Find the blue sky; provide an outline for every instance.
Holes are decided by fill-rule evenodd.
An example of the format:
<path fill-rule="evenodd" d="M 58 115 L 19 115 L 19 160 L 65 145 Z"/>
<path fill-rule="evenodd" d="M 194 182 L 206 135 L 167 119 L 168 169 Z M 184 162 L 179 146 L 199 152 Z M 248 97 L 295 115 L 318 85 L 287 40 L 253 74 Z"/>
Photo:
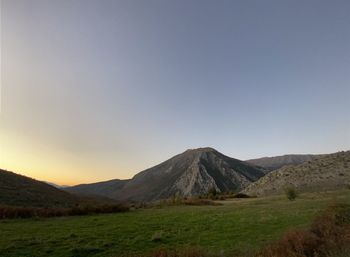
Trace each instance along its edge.
<path fill-rule="evenodd" d="M 260 1 L 148 0 L 109 1 L 85 0 L 1 0 L 2 42 L 1 68 L 2 80 L 0 127 L 0 166 L 42 179 L 63 183 L 91 182 L 112 178 L 127 178 L 140 171 L 189 148 L 210 146 L 232 157 L 243 159 L 292 153 L 325 153 L 350 149 L 350 1 Z"/>

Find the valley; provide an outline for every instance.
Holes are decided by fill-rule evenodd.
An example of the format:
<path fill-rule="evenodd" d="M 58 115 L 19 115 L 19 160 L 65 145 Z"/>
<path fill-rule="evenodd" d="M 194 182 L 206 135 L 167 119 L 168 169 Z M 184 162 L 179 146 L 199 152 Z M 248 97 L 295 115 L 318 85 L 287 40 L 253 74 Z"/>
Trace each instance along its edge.
<path fill-rule="evenodd" d="M 186 206 L 158 207 L 134 210 L 128 213 L 97 215 L 82 217 L 70 217 L 43 219 L 17 220 L 0 220 L 0 256 L 5 257 L 32 256 L 40 257 L 47 256 L 57 257 L 102 256 L 110 257 L 117 256 L 132 256 L 136 254 L 144 254 L 159 249 L 181 249 L 191 247 L 199 247 L 214 253 L 225 253 L 225 256 L 248 256 L 263 246 L 279 237 L 283 233 L 288 230 L 308 226 L 315 217 L 329 205 L 338 202 L 350 204 L 350 190 L 303 194 L 294 202 L 287 200 L 284 195 L 251 199 L 237 199 L 223 201 L 224 205 L 216 206 Z M 155 234 L 159 234 L 159 240 L 153 240 Z"/>

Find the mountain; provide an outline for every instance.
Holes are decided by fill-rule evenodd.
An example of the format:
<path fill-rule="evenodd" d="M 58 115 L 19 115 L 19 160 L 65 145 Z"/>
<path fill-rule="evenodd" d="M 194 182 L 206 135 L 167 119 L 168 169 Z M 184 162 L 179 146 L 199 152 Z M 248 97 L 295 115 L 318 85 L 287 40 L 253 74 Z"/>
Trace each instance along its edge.
<path fill-rule="evenodd" d="M 350 151 L 345 152 L 341 152 L 325 155 L 319 157 L 295 166 L 285 166 L 277 170 L 271 172 L 257 181 L 251 184 L 241 192 L 251 195 L 265 195 L 282 193 L 287 187 L 294 187 L 296 190 L 301 192 L 306 191 L 328 190 L 347 187 L 350 185 Z"/>
<path fill-rule="evenodd" d="M 248 163 L 228 157 L 211 148 L 200 148 L 188 150 L 156 166 L 139 173 L 126 183 L 122 189 L 118 190 L 114 193 L 113 198 L 120 200 L 143 201 L 149 201 L 168 198 L 177 193 L 183 196 L 193 196 L 207 193 L 210 188 L 214 188 L 218 191 L 239 191 L 266 174 L 265 170 Z"/>
<path fill-rule="evenodd" d="M 61 190 L 48 184 L 31 178 L 16 174 L 15 173 L 0 169 L 0 204 L 19 206 L 51 207 L 67 207 L 75 205 L 79 202 L 79 198 L 71 194 Z"/>
<path fill-rule="evenodd" d="M 64 190 L 71 193 L 82 195 L 88 195 L 92 196 L 94 195 L 106 197 L 111 197 L 126 184 L 129 180 L 125 180 L 113 179 L 115 180 L 110 180 L 108 181 L 95 183 L 87 184 L 82 184 L 70 187 L 65 187 Z"/>
<path fill-rule="evenodd" d="M 72 187 L 65 188 L 66 191 L 77 194 L 92 195 L 99 195 L 123 201 L 150 201 L 168 198 L 177 193 L 183 196 L 193 196 L 207 193 L 209 189 L 213 187 L 218 191 L 238 191 L 265 175 L 266 170 L 260 167 L 235 159 L 226 156 L 211 148 L 200 148 L 188 150 L 158 165 L 137 174 L 130 180 L 114 180 L 90 184 L 79 185 Z"/>
<path fill-rule="evenodd" d="M 287 155 L 271 157 L 266 157 L 255 159 L 245 161 L 254 165 L 262 167 L 268 170 L 269 171 L 275 170 L 287 165 L 296 165 L 301 164 L 305 162 L 310 161 L 321 156 L 322 155 L 303 155 L 294 154 L 290 155 Z"/>

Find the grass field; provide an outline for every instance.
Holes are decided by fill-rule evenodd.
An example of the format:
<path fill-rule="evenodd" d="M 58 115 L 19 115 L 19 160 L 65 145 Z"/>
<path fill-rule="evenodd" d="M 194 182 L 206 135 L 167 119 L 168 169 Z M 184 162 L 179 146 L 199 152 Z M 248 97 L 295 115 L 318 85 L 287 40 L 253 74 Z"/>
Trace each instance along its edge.
<path fill-rule="evenodd" d="M 129 254 L 148 252 L 160 248 L 174 249 L 195 246 L 215 252 L 232 253 L 238 256 L 242 253 L 253 252 L 277 237 L 290 228 L 307 226 L 318 213 L 334 202 L 343 202 L 350 203 L 350 190 L 343 191 L 301 195 L 296 201 L 290 202 L 283 196 L 266 198 L 226 200 L 222 206 L 179 206 L 137 210 L 126 213 L 73 217 L 50 218 L 45 219 L 9 220 L 0 220 L 0 257 L 17 257 L 26 256 L 31 257 L 52 256 L 56 257 L 103 256 L 121 256 Z"/>

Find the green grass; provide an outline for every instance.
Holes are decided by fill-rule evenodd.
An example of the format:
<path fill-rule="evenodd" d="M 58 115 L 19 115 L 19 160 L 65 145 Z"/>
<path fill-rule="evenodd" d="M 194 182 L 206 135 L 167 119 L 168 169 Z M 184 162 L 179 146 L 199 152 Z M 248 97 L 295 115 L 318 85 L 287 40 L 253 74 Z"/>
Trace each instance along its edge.
<path fill-rule="evenodd" d="M 31 257 L 51 256 L 55 257 L 104 256 L 118 256 L 131 253 L 142 253 L 161 248 L 175 249 L 196 246 L 215 252 L 244 253 L 258 249 L 268 242 L 275 239 L 285 231 L 291 228 L 308 226 L 314 217 L 327 206 L 333 202 L 337 201 L 350 203 L 350 190 L 345 191 L 300 195 L 293 203 L 282 196 L 258 199 L 238 199 L 227 201 L 221 206 L 180 206 L 138 210 L 127 213 L 73 217 L 19 220 L 6 220 L 0 221 L 0 257 L 12 257 L 26 256 Z"/>

